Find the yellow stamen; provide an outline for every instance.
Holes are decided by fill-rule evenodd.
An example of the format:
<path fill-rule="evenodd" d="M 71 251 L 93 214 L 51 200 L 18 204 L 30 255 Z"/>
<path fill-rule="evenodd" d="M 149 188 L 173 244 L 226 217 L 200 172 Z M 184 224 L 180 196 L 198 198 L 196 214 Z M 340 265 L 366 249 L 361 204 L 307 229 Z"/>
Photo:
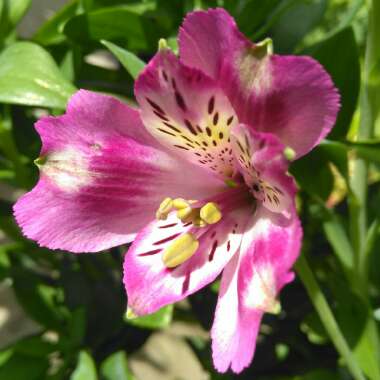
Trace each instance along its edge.
<path fill-rule="evenodd" d="M 207 223 L 198 216 L 194 218 L 193 221 L 192 220 L 194 226 L 199 227 L 203 227 L 207 225 Z"/>
<path fill-rule="evenodd" d="M 225 182 L 226 185 L 232 188 L 233 188 L 237 187 L 237 183 L 234 180 L 230 179 L 226 179 Z"/>
<path fill-rule="evenodd" d="M 295 151 L 290 147 L 286 147 L 284 150 L 284 154 L 285 158 L 289 161 L 293 161 L 295 159 L 296 155 Z"/>
<path fill-rule="evenodd" d="M 161 203 L 156 213 L 156 218 L 160 220 L 165 220 L 167 217 L 173 206 L 173 201 L 170 197 L 166 197 Z"/>
<path fill-rule="evenodd" d="M 218 205 L 213 202 L 209 202 L 201 208 L 200 212 L 200 216 L 202 220 L 203 220 L 208 224 L 214 224 L 218 222 L 222 218 L 222 214 L 218 206 Z"/>
<path fill-rule="evenodd" d="M 125 315 L 127 319 L 134 319 L 138 317 L 130 307 L 128 305 L 127 310 L 126 315 Z"/>
<path fill-rule="evenodd" d="M 173 268 L 181 264 L 189 259 L 195 253 L 199 246 L 198 240 L 190 233 L 185 233 L 176 239 L 164 250 L 163 254 L 162 259 L 166 267 Z"/>
<path fill-rule="evenodd" d="M 178 210 L 176 216 L 177 214 L 177 217 L 183 221 L 184 221 L 191 215 L 193 211 L 191 207 L 189 206 Z"/>
<path fill-rule="evenodd" d="M 166 39 L 162 38 L 160 40 L 159 38 L 158 46 L 158 50 L 160 51 L 164 51 L 162 50 L 168 49 L 168 45 Z"/>
<path fill-rule="evenodd" d="M 271 306 L 266 310 L 264 310 L 268 313 L 276 315 L 280 314 L 281 310 L 281 305 L 279 301 L 277 300 L 275 300 Z"/>
<path fill-rule="evenodd" d="M 189 202 L 181 198 L 177 198 L 173 200 L 173 207 L 178 210 L 183 209 L 189 207 Z"/>

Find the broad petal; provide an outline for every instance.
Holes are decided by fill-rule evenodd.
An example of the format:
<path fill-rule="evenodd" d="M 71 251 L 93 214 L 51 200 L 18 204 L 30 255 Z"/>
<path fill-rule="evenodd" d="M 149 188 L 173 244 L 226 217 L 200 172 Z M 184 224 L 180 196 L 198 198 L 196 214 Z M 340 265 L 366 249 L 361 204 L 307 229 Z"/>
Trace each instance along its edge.
<path fill-rule="evenodd" d="M 294 205 L 296 190 L 295 182 L 291 176 L 287 174 L 289 164 L 284 155 L 284 145 L 273 134 L 255 132 L 245 125 L 240 124 L 233 128 L 231 138 L 233 150 L 240 171 L 243 175 L 246 183 L 253 195 L 269 210 L 273 212 L 281 213 L 287 210 Z"/>
<path fill-rule="evenodd" d="M 217 277 L 234 253 L 238 250 L 245 224 L 249 215 L 245 209 L 230 213 L 215 225 L 199 228 L 195 228 L 189 223 L 184 224 L 177 219 L 174 213 L 170 214 L 167 220 L 153 222 L 139 234 L 126 255 L 124 265 L 124 282 L 128 297 L 128 305 L 136 315 L 149 314 L 168 304 L 181 300 L 211 282 Z M 195 253 L 189 260 L 174 268 L 168 268 L 163 264 L 162 251 L 178 237 L 188 231 L 198 238 L 199 246 Z"/>
<path fill-rule="evenodd" d="M 39 182 L 33 190 L 20 198 L 14 207 L 15 217 L 26 236 L 51 249 L 63 249 L 75 252 L 97 251 L 131 241 L 139 230 L 155 217 L 155 212 L 163 198 L 167 196 L 192 198 L 196 199 L 217 191 L 220 184 L 195 166 L 173 159 L 166 153 L 160 150 L 158 144 L 145 130 L 137 111 L 110 97 L 84 91 L 79 91 L 71 100 L 66 114 L 59 117 L 49 117 L 41 119 L 35 126 L 43 142 L 39 164 L 41 173 Z M 189 177 L 185 174 L 190 171 L 195 174 Z"/>
<path fill-rule="evenodd" d="M 180 63 L 176 56 L 170 50 L 164 50 L 157 54 L 137 80 L 135 88 L 136 97 L 141 107 L 143 123 L 155 138 L 177 155 L 222 177 L 231 177 L 233 173 L 233 161 L 229 143 L 230 128 L 237 123 L 236 115 L 227 98 L 214 81 L 200 71 L 186 67 Z"/>
<path fill-rule="evenodd" d="M 335 122 L 339 106 L 339 95 L 330 77 L 318 62 L 309 57 L 272 55 L 267 49 L 266 44 L 253 44 L 239 32 L 233 19 L 222 8 L 206 11 L 198 11 L 190 14 L 184 21 L 179 38 L 180 54 L 183 64 L 202 70 L 218 81 L 228 97 L 240 121 L 249 125 L 257 131 L 272 132 L 286 145 L 294 149 L 298 157 L 308 152 L 328 134 Z"/>
<path fill-rule="evenodd" d="M 220 291 L 214 322 L 211 333 L 214 365 L 218 371 L 223 372 L 227 371 L 229 367 L 237 373 L 248 367 L 254 356 L 256 341 L 262 316 L 266 312 L 276 312 L 276 297 L 284 285 L 292 280 L 294 276 L 290 270 L 299 254 L 302 231 L 298 220 L 295 214 L 291 223 L 281 224 L 278 218 L 262 207 L 257 212 L 255 219 L 244 235 L 239 254 L 235 255 L 228 265 L 223 273 Z"/>

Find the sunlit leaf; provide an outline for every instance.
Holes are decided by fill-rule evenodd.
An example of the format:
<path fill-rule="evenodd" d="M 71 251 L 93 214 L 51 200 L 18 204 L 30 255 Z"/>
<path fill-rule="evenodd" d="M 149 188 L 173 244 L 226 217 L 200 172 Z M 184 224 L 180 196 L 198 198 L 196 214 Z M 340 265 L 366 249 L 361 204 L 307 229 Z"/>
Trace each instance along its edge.
<path fill-rule="evenodd" d="M 129 318 L 126 314 L 126 319 L 129 324 L 140 327 L 154 329 L 167 327 L 171 323 L 173 311 L 173 305 L 169 305 L 162 308 L 155 313 L 148 315 L 136 318 Z"/>
<path fill-rule="evenodd" d="M 79 354 L 77 366 L 76 367 L 70 378 L 70 380 L 96 380 L 98 379 L 94 360 L 93 359 L 86 351 L 81 351 Z"/>
<path fill-rule="evenodd" d="M 139 74 L 145 66 L 145 62 L 140 59 L 134 54 L 125 49 L 121 48 L 118 46 L 108 41 L 102 40 L 102 44 L 106 46 L 116 57 L 133 78 L 136 79 Z"/>
<path fill-rule="evenodd" d="M 0 102 L 16 104 L 29 105 L 45 107 L 65 108 L 68 99 L 75 91 L 75 87 L 64 78 L 50 54 L 38 45 L 30 42 L 18 42 L 5 49 L 0 55 Z"/>
<path fill-rule="evenodd" d="M 105 380 L 134 380 L 134 378 L 129 370 L 128 365 L 127 359 L 126 355 L 124 351 L 119 351 L 109 356 L 107 359 L 105 359 L 101 365 L 100 371 Z"/>

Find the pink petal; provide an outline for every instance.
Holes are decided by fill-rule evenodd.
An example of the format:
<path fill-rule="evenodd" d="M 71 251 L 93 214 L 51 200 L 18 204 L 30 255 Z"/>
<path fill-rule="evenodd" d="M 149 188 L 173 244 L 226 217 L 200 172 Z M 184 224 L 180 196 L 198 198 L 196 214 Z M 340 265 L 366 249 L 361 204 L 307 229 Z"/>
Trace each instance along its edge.
<path fill-rule="evenodd" d="M 294 149 L 298 157 L 308 152 L 328 134 L 335 122 L 339 106 L 339 95 L 329 75 L 318 62 L 309 57 L 263 54 L 264 47 L 253 44 L 239 32 L 234 21 L 228 13 L 221 9 L 192 12 L 184 21 L 179 38 L 180 53 L 181 59 L 185 64 L 203 71 L 218 81 L 228 97 L 238 116 L 240 122 L 248 124 L 257 131 L 272 132 L 286 145 Z"/>
<path fill-rule="evenodd" d="M 232 155 L 229 144 L 229 138 L 230 128 L 237 123 L 237 118 L 227 98 L 213 80 L 199 71 L 183 66 L 172 52 L 167 49 L 157 54 L 137 80 L 135 88 L 136 97 L 141 107 L 142 113 L 142 119 L 146 127 L 157 140 L 170 149 L 174 154 L 223 177 L 231 177 L 233 173 Z"/>
<path fill-rule="evenodd" d="M 33 190 L 20 198 L 14 207 L 15 217 L 26 236 L 51 249 L 63 249 L 75 252 L 97 251 L 131 241 L 139 230 L 153 219 L 160 203 L 166 196 L 193 198 L 197 198 L 217 192 L 222 184 L 215 180 L 210 179 L 206 172 L 202 171 L 195 166 L 173 159 L 159 147 L 157 143 L 144 128 L 137 111 L 110 97 L 84 91 L 79 91 L 71 100 L 66 114 L 59 117 L 49 117 L 41 119 L 35 126 L 43 142 L 40 163 L 41 176 L 39 182 Z M 193 176 L 188 176 L 187 172 L 192 172 Z"/>
<path fill-rule="evenodd" d="M 294 276 L 290 270 L 299 254 L 302 232 L 299 221 L 294 213 L 290 223 L 285 223 L 276 217 L 269 211 L 262 207 L 257 212 L 255 219 L 244 235 L 239 254 L 234 256 L 223 273 L 219 297 L 214 322 L 211 333 L 214 365 L 218 371 L 223 372 L 227 371 L 229 367 L 237 373 L 248 367 L 253 358 L 256 345 L 256 340 L 263 312 L 275 312 L 276 297 L 284 285 L 292 280 Z"/>
<path fill-rule="evenodd" d="M 254 197 L 260 201 L 269 210 L 273 212 L 281 213 L 293 206 L 296 192 L 296 187 L 293 178 L 287 174 L 289 164 L 284 155 L 285 148 L 275 135 L 268 133 L 261 133 L 255 132 L 245 125 L 241 124 L 232 128 L 232 134 L 231 138 L 234 154 L 241 173 L 242 173 L 246 183 Z"/>
<path fill-rule="evenodd" d="M 205 227 L 197 228 L 188 223 L 184 224 L 177 219 L 174 213 L 170 214 L 167 220 L 153 222 L 149 225 L 139 234 L 126 255 L 124 265 L 124 282 L 128 297 L 128 304 L 135 314 L 140 315 L 149 314 L 168 304 L 178 301 L 195 292 L 215 279 L 235 252 L 237 251 L 241 241 L 241 234 L 247 220 L 248 212 L 244 209 L 227 214 L 219 223 Z M 199 246 L 196 252 L 189 260 L 174 268 L 170 269 L 165 266 L 162 259 L 162 251 L 176 238 L 187 231 L 198 237 Z"/>

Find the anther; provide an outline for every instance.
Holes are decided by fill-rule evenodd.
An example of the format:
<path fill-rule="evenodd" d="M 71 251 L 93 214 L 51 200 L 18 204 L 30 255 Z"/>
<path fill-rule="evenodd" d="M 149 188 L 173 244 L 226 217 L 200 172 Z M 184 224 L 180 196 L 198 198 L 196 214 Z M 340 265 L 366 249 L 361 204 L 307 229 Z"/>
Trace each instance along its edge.
<path fill-rule="evenodd" d="M 219 222 L 222 217 L 222 214 L 217 204 L 213 202 L 209 202 L 201 208 L 200 212 L 200 216 L 202 220 L 203 220 L 208 224 L 214 224 L 218 222 Z"/>
<path fill-rule="evenodd" d="M 165 220 L 172 209 L 173 205 L 173 201 L 170 197 L 166 197 L 161 203 L 156 213 L 156 218 L 160 220 Z"/>
<path fill-rule="evenodd" d="M 183 209 L 189 207 L 189 202 L 181 198 L 177 198 L 173 200 L 173 207 L 178 210 Z"/>
<path fill-rule="evenodd" d="M 296 152 L 290 147 L 286 147 L 283 152 L 285 157 L 288 161 L 292 161 L 294 160 L 296 156 Z"/>
<path fill-rule="evenodd" d="M 127 319 L 129 320 L 134 319 L 138 317 L 134 312 L 132 308 L 128 306 L 127 309 L 127 311 L 125 315 L 126 319 Z"/>
<path fill-rule="evenodd" d="M 177 215 L 178 218 L 183 221 L 187 221 L 186 220 L 192 213 L 193 209 L 189 206 L 182 208 L 178 210 L 176 215 Z"/>
<path fill-rule="evenodd" d="M 193 256 L 199 246 L 198 240 L 190 233 L 185 233 L 176 239 L 164 250 L 162 258 L 164 265 L 169 268 L 173 268 L 183 263 Z"/>

